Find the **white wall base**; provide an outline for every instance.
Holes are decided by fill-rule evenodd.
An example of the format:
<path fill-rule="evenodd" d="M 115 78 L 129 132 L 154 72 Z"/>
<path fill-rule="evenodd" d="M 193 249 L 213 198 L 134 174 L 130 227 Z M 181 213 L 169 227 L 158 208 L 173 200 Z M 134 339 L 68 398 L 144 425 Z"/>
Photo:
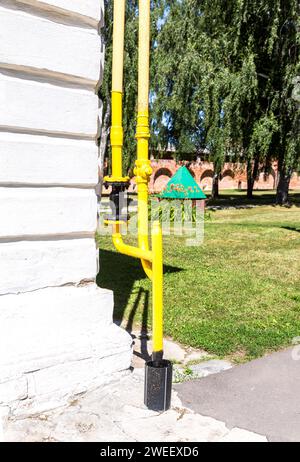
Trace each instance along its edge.
<path fill-rule="evenodd" d="M 9 415 L 10 411 L 9 407 L 4 406 L 0 406 L 0 443 L 5 442 L 5 434 L 4 436 L 5 431 L 5 427 L 7 418 Z"/>
<path fill-rule="evenodd" d="M 0 406 L 9 406 L 12 414 L 26 414 L 40 412 L 65 404 L 73 396 L 106 383 L 111 380 L 115 373 L 125 370 L 130 367 L 132 353 L 131 338 L 126 332 L 111 322 L 113 305 L 113 296 L 111 291 L 97 288 L 93 283 L 82 287 L 69 286 L 43 289 L 21 294 L 0 296 L 1 323 L 0 328 Z"/>

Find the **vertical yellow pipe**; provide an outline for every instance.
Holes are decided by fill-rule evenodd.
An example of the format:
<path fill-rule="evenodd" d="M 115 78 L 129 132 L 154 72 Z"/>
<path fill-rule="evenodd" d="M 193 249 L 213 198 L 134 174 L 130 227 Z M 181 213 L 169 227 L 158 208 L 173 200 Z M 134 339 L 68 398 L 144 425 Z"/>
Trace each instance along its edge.
<path fill-rule="evenodd" d="M 125 0 L 114 0 L 114 7 L 113 40 L 112 74 L 112 120 L 111 133 L 112 165 L 112 176 L 111 180 L 117 181 L 122 179 L 122 156 L 123 138 L 122 115 L 123 74 L 124 48 L 125 18 Z"/>
<path fill-rule="evenodd" d="M 135 173 L 138 190 L 138 247 L 130 246 L 124 243 L 120 231 L 120 225 L 116 222 L 113 227 L 113 242 L 117 250 L 124 254 L 141 259 L 144 270 L 152 281 L 153 293 L 153 361 L 160 361 L 163 356 L 163 268 L 162 245 L 162 230 L 159 222 L 154 223 L 152 229 L 152 251 L 149 250 L 148 189 L 148 184 L 152 171 L 148 153 L 150 133 L 149 126 L 149 73 L 150 51 L 150 0 L 139 0 L 139 40 L 138 87 L 138 108 L 136 137 L 137 141 L 137 158 L 135 166 Z M 128 178 L 122 178 L 122 155 L 123 139 L 122 116 L 123 70 L 124 46 L 125 14 L 125 0 L 114 0 L 113 52 L 112 103 L 112 119 L 111 136 L 112 158 L 112 176 L 106 180 L 113 183 L 128 182 Z"/>
<path fill-rule="evenodd" d="M 139 0 L 139 51 L 138 74 L 138 105 L 137 128 L 136 139 L 137 137 L 137 158 L 135 172 L 138 191 L 138 225 L 139 247 L 146 251 L 149 249 L 148 222 L 148 184 L 152 171 L 149 159 L 149 140 L 150 136 L 149 121 L 149 79 L 150 57 L 150 0 Z M 162 359 L 163 355 L 163 271 L 162 248 L 162 232 L 159 222 L 154 222 L 152 230 L 152 255 L 153 253 L 152 265 L 148 260 L 142 259 L 142 264 L 145 271 L 152 278 L 153 298 L 153 360 L 158 361 Z"/>
<path fill-rule="evenodd" d="M 162 230 L 159 222 L 154 222 L 152 229 L 152 243 L 153 261 L 152 265 L 153 271 L 153 322 L 152 320 L 153 328 L 153 360 L 161 361 L 163 354 L 163 263 L 162 240 Z"/>
<path fill-rule="evenodd" d="M 148 221 L 148 184 L 152 171 L 150 162 L 148 156 L 150 132 L 149 127 L 149 74 L 150 52 L 150 0 L 139 0 L 139 48 L 138 71 L 138 108 L 136 137 L 137 141 L 137 158 L 135 171 L 138 194 L 138 239 L 139 247 L 145 250 L 149 250 Z M 151 265 L 148 261 L 142 260 L 143 267 L 148 277 L 152 278 Z"/>

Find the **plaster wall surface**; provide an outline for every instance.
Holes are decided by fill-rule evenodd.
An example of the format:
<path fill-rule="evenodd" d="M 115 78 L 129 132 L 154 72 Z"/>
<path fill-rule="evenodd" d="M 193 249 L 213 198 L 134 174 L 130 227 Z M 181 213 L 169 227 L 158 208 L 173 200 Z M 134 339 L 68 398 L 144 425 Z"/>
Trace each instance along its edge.
<path fill-rule="evenodd" d="M 131 357 L 131 338 L 112 322 L 113 294 L 96 286 L 95 279 L 99 268 L 98 253 L 94 237 L 97 223 L 97 200 L 95 189 L 98 183 L 98 155 L 97 138 L 99 134 L 102 105 L 97 95 L 103 72 L 104 50 L 100 35 L 104 14 L 102 0 L 2 0 L 0 6 L 0 408 L 8 405 L 11 412 L 33 412 L 65 402 L 70 396 L 106 382 L 116 373 L 129 368 Z"/>

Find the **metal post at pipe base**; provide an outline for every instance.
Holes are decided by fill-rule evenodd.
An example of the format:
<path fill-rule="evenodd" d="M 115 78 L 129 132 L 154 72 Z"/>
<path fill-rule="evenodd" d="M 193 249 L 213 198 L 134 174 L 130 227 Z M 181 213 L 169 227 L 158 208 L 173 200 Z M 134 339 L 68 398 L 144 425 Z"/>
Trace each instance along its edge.
<path fill-rule="evenodd" d="M 149 410 L 158 411 L 167 411 L 170 407 L 171 403 L 172 381 L 172 364 L 170 361 L 162 359 L 158 361 L 148 361 L 145 366 L 145 378 L 144 399 L 144 403 Z"/>

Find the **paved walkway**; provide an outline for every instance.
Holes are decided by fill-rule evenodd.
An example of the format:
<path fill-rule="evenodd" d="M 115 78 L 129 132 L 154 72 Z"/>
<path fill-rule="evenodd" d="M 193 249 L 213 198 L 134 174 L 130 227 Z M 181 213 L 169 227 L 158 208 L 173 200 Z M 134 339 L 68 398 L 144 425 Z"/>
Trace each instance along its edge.
<path fill-rule="evenodd" d="M 267 441 L 264 436 L 237 427 L 233 428 L 227 427 L 223 421 L 203 415 L 182 404 L 175 391 L 172 396 L 172 408 L 167 412 L 161 414 L 147 410 L 143 404 L 144 395 L 144 362 L 149 359 L 152 348 L 151 341 L 147 335 L 136 332 L 132 334 L 134 342 L 134 354 L 133 361 L 134 371 L 120 375 L 118 380 L 105 387 L 94 390 L 70 400 L 69 405 L 55 410 L 34 416 L 15 419 L 3 417 L 2 436 L 1 435 L 1 408 L 0 412 L 0 440 L 11 441 L 59 441 L 132 442 L 136 441 L 145 442 L 151 441 L 168 442 Z M 185 349 L 171 340 L 165 340 L 165 357 L 175 361 L 174 379 L 184 380 L 196 377 L 204 377 L 232 367 L 228 362 L 212 360 L 206 352 L 189 348 Z M 184 371 L 189 367 L 188 374 Z"/>
<path fill-rule="evenodd" d="M 198 380 L 175 385 L 179 397 L 184 405 L 198 413 L 224 421 L 228 428 L 240 427 L 256 433 L 266 435 L 269 441 L 300 441 L 300 351 L 296 349 L 291 348 L 233 368 Z"/>
<path fill-rule="evenodd" d="M 238 428 L 230 429 L 221 421 L 208 417 L 203 416 L 184 407 L 175 393 L 173 393 L 172 408 L 167 412 L 160 414 L 146 409 L 143 405 L 143 394 L 144 370 L 141 368 L 120 378 L 117 382 L 85 394 L 70 402 L 69 406 L 28 418 L 4 421 L 3 436 L 4 441 L 21 441 L 30 442 L 34 441 L 93 442 L 198 442 L 239 441 L 267 441 L 264 437 Z"/>
<path fill-rule="evenodd" d="M 19 418 L 1 418 L 0 408 L 0 441 L 47 441 L 146 442 L 155 441 L 159 442 L 284 441 L 300 441 L 300 346 L 270 355 L 243 365 L 235 366 L 227 362 L 212 359 L 202 350 L 185 349 L 170 340 L 165 342 L 166 357 L 176 362 L 174 375 L 187 382 L 175 384 L 172 399 L 172 409 L 162 414 L 147 410 L 143 404 L 144 382 L 144 360 L 149 358 L 151 343 L 146 336 L 134 334 L 134 371 L 119 376 L 118 380 L 106 386 L 75 397 L 67 406 L 35 416 Z M 188 367 L 188 375 L 184 372 Z M 194 377 L 202 377 L 195 381 Z"/>

